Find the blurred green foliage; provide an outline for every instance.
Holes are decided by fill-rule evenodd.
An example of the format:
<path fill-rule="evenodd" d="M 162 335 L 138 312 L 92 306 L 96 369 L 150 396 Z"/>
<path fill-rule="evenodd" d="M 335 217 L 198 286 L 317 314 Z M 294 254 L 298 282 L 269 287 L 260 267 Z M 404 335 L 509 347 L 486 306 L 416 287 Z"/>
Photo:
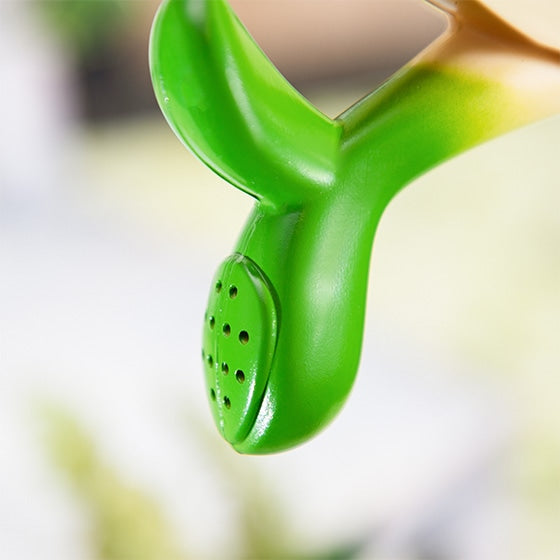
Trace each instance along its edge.
<path fill-rule="evenodd" d="M 91 520 L 92 532 L 91 538 L 94 556 L 100 560 L 187 560 L 188 556 L 181 547 L 178 539 L 156 502 L 140 490 L 131 486 L 118 473 L 103 462 L 90 437 L 71 416 L 55 408 L 48 408 L 44 416 L 46 420 L 48 449 L 55 464 L 68 478 L 80 500 L 86 507 Z"/>
<path fill-rule="evenodd" d="M 174 529 L 155 500 L 142 490 L 131 486 L 124 475 L 107 465 L 100 455 L 91 437 L 70 414 L 55 406 L 43 406 L 41 415 L 46 431 L 46 445 L 52 462 L 69 482 L 76 496 L 85 509 L 91 530 L 90 543 L 93 557 L 99 560 L 187 560 L 197 557 L 186 551 Z M 218 473 L 227 492 L 231 493 L 236 505 L 236 518 L 239 535 L 239 550 L 231 553 L 227 560 L 238 558 L 260 560 L 351 560 L 358 557 L 365 540 L 314 553 L 299 553 L 288 528 L 289 517 L 283 514 L 282 509 L 270 486 L 238 456 L 232 454 L 230 448 L 213 446 L 214 438 L 210 437 L 203 427 L 191 420 L 188 428 L 200 439 L 201 450 L 218 469 Z"/>
<path fill-rule="evenodd" d="M 119 0 L 36 0 L 35 4 L 48 23 L 59 37 L 74 51 L 77 56 L 87 56 L 95 50 L 104 48 L 106 44 L 120 29 L 124 27 L 139 7 L 139 3 L 135 2 Z"/>

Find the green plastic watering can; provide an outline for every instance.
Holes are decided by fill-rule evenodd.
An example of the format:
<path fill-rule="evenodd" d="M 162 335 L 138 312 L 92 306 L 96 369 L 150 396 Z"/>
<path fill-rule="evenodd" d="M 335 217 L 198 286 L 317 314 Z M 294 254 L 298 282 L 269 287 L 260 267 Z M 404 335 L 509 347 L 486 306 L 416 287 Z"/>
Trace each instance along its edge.
<path fill-rule="evenodd" d="M 152 80 L 158 101 L 171 127 L 189 149 L 220 176 L 255 199 L 255 207 L 230 256 L 219 266 L 212 283 L 203 327 L 202 356 L 208 396 L 214 420 L 223 437 L 240 453 L 273 453 L 302 443 L 323 428 L 338 412 L 350 392 L 358 368 L 362 343 L 370 257 L 375 230 L 385 208 L 399 190 L 433 166 L 475 145 L 520 126 L 560 112 L 560 52 L 533 42 L 477 1 L 431 1 L 449 15 L 449 31 L 387 81 L 335 119 L 328 118 L 301 96 L 282 76 L 254 42 L 225 0 L 167 0 L 160 8 L 153 27 L 150 52 Z"/>

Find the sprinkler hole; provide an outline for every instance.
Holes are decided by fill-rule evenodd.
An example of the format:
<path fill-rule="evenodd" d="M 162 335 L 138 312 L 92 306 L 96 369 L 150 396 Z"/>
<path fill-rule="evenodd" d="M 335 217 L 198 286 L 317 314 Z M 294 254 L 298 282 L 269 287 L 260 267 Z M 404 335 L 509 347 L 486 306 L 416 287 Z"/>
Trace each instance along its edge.
<path fill-rule="evenodd" d="M 216 284 L 215 285 L 215 291 L 219 294 L 222 288 L 222 284 L 221 281 L 218 280 Z"/>
<path fill-rule="evenodd" d="M 215 323 L 215 319 L 212 315 L 209 319 L 209 323 L 210 329 L 214 329 Z"/>
<path fill-rule="evenodd" d="M 207 358 L 208 365 L 211 367 L 213 366 L 213 357 L 210 355 L 208 355 Z"/>
<path fill-rule="evenodd" d="M 202 350 L 202 359 L 205 360 L 206 360 L 206 354 L 204 348 Z"/>
<path fill-rule="evenodd" d="M 229 290 L 229 297 L 232 299 L 236 298 L 238 294 L 238 290 L 236 286 L 234 285 L 232 285 Z"/>
<path fill-rule="evenodd" d="M 221 369 L 224 375 L 227 375 L 229 372 L 229 367 L 227 363 L 223 362 L 221 365 Z"/>
<path fill-rule="evenodd" d="M 235 374 L 236 378 L 236 380 L 240 383 L 244 383 L 245 379 L 245 375 L 243 371 L 241 370 L 237 370 Z"/>
<path fill-rule="evenodd" d="M 210 390 L 210 397 L 212 401 L 215 401 L 216 399 L 216 393 L 214 389 L 212 387 Z"/>
<path fill-rule="evenodd" d="M 244 345 L 248 343 L 249 339 L 249 335 L 247 331 L 241 331 L 239 334 L 239 341 Z"/>
<path fill-rule="evenodd" d="M 223 402 L 226 408 L 229 409 L 231 406 L 231 402 L 229 398 L 230 397 L 225 396 L 223 400 Z"/>
<path fill-rule="evenodd" d="M 231 328 L 229 324 L 227 323 L 223 325 L 223 332 L 226 337 L 230 336 L 231 330 Z"/>

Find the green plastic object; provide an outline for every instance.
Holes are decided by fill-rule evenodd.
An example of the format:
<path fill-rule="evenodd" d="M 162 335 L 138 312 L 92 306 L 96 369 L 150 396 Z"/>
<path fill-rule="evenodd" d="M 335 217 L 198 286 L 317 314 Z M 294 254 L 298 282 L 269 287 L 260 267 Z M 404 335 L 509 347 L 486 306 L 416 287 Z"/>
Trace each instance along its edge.
<path fill-rule="evenodd" d="M 279 451 L 301 443 L 326 426 L 346 400 L 358 370 L 362 342 L 370 258 L 376 225 L 388 203 L 401 188 L 435 165 L 479 143 L 560 110 L 560 53 L 535 44 L 475 1 L 432 2 L 447 10 L 451 23 L 449 31 L 385 83 L 334 120 L 320 113 L 285 80 L 248 34 L 225 0 L 167 0 L 158 11 L 152 32 L 150 54 L 152 78 L 157 99 L 171 127 L 188 148 L 220 176 L 255 199 L 255 207 L 232 253 L 215 273 L 204 322 L 202 352 L 210 407 L 218 429 L 238 452 L 259 454 Z M 535 87 L 540 75 L 547 76 L 546 87 Z"/>

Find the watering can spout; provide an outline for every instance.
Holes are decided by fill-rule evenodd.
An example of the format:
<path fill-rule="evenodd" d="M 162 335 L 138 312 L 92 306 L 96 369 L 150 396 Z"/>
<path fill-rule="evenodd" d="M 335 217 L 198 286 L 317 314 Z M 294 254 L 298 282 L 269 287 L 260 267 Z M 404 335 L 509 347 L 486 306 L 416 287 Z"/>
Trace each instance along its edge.
<path fill-rule="evenodd" d="M 160 108 L 181 140 L 216 173 L 257 200 L 232 255 L 221 265 L 212 284 L 204 322 L 202 354 L 208 396 L 218 431 L 240 453 L 273 453 L 300 444 L 329 423 L 348 397 L 358 368 L 362 342 L 371 248 L 377 224 L 390 199 L 413 179 L 446 159 L 506 132 L 560 112 L 560 51 L 532 40 L 476 0 L 429 0 L 450 17 L 449 30 L 385 83 L 334 120 L 325 116 L 293 89 L 261 51 L 225 0 L 165 0 L 157 15 L 151 37 L 151 73 Z"/>

